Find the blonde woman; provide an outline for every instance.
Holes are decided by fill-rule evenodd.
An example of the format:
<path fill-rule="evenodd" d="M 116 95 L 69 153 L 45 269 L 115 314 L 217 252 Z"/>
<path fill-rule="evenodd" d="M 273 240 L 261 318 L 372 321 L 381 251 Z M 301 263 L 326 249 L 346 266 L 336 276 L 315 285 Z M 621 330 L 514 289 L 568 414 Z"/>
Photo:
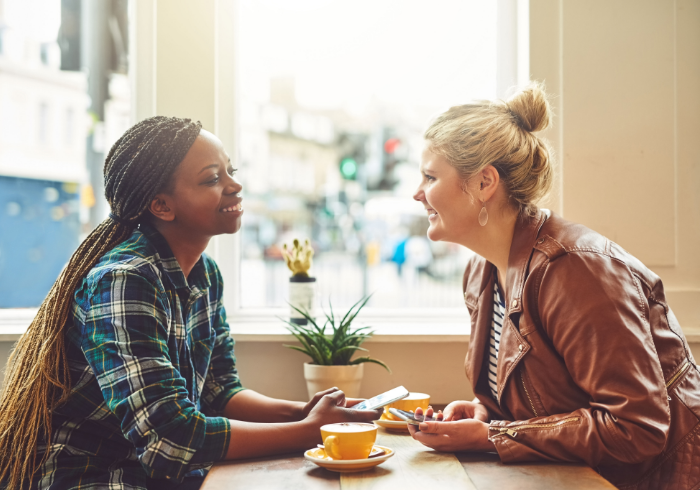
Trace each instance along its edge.
<path fill-rule="evenodd" d="M 696 489 L 700 484 L 700 424 L 700 375 L 678 321 L 667 305 L 661 279 L 615 243 L 581 225 L 567 221 L 535 205 L 552 186 L 552 165 L 549 147 L 536 133 L 549 125 L 550 111 L 543 89 L 535 83 L 505 102 L 484 102 L 454 107 L 437 118 L 425 133 L 426 144 L 421 166 L 422 181 L 414 197 L 427 208 L 429 223 L 428 238 L 462 244 L 478 254 L 467 266 L 464 277 L 464 298 L 472 320 L 471 343 L 464 367 L 477 397 L 474 401 L 455 401 L 445 408 L 444 421 L 424 423 L 411 435 L 433 449 L 449 451 L 496 451 L 504 463 L 535 461 L 583 462 L 597 469 L 617 487 L 629 489 Z"/>

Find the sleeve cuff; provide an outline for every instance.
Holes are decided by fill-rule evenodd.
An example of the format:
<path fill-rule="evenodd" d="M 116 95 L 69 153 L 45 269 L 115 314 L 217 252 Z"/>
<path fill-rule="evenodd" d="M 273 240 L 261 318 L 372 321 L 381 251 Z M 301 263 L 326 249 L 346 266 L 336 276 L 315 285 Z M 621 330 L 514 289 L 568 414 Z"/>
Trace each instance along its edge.
<path fill-rule="evenodd" d="M 202 445 L 195 453 L 189 464 L 210 464 L 224 458 L 226 454 L 230 441 L 231 435 L 231 427 L 228 419 L 221 417 L 207 417 L 205 421 L 205 432 Z"/>
<path fill-rule="evenodd" d="M 214 412 L 213 414 L 222 414 L 224 411 L 226 406 L 232 397 L 236 394 L 246 389 L 245 387 L 241 386 L 237 386 L 224 389 L 218 394 L 216 396 L 212 402 L 208 404 L 208 408 Z"/>

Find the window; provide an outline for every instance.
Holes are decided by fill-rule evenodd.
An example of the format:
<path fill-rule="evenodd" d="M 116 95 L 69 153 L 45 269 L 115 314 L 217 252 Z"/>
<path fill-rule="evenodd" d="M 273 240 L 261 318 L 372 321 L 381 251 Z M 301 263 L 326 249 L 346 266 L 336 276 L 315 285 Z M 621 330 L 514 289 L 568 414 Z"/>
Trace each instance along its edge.
<path fill-rule="evenodd" d="M 496 2 L 446 0 L 428 5 L 421 1 L 389 2 L 338 2 L 266 0 L 241 0 L 239 9 L 240 137 L 239 161 L 246 208 L 241 234 L 240 309 L 286 307 L 289 272 L 282 257 L 282 247 L 295 239 L 310 240 L 316 252 L 311 274 L 317 278 L 319 302 L 345 308 L 371 292 L 370 307 L 398 312 L 408 308 L 433 309 L 457 308 L 466 318 L 461 291 L 462 271 L 471 252 L 454 244 L 429 242 L 425 235 L 429 221 L 421 204 L 411 199 L 419 179 L 418 166 L 422 149 L 422 133 L 431 117 L 457 103 L 496 96 Z"/>
<path fill-rule="evenodd" d="M 90 222 L 90 210 L 102 189 L 93 192 L 88 180 L 89 173 L 101 172 L 105 156 L 95 150 L 87 158 L 88 116 L 87 111 L 91 99 L 101 110 L 93 110 L 93 120 L 102 118 L 98 114 L 106 106 L 104 123 L 116 131 L 123 130 L 124 80 L 123 65 L 124 49 L 113 51 L 107 46 L 99 59 L 102 72 L 90 68 L 95 80 L 109 80 L 108 90 L 97 93 L 90 99 L 86 93 L 90 83 L 80 64 L 80 2 L 55 0 L 1 0 L 0 16 L 0 129 L 0 193 L 0 309 L 38 308 L 81 239 L 94 226 L 96 220 Z M 0 327 L 9 322 L 25 329 L 34 310 L 21 311 L 1 311 Z M 126 1 L 110 2 L 111 15 L 118 20 L 126 17 Z M 112 23 L 112 32 L 123 25 L 104 16 L 95 30 L 100 36 Z M 96 100 L 97 95 L 108 100 Z M 96 16 L 95 8 L 89 14 Z"/>

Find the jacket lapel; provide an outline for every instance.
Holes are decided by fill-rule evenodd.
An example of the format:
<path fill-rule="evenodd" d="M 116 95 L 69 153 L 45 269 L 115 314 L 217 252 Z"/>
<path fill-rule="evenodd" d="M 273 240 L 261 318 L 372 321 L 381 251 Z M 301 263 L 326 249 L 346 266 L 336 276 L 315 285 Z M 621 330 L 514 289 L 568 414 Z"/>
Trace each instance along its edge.
<path fill-rule="evenodd" d="M 548 212 L 540 211 L 537 215 L 531 218 L 521 218 L 517 221 L 509 256 L 508 268 L 506 276 L 506 284 L 504 288 L 506 309 L 499 350 L 498 370 L 497 371 L 499 400 L 513 371 L 530 348 L 529 344 L 520 333 L 518 326 L 523 300 L 522 295 L 526 274 L 539 232 L 547 218 Z"/>
<path fill-rule="evenodd" d="M 466 373 L 475 388 L 482 372 L 485 356 L 487 355 L 490 332 L 490 317 L 492 316 L 493 306 L 494 269 L 491 263 L 484 261 L 484 268 L 479 286 L 478 297 L 475 295 L 471 297 L 467 296 L 467 305 L 470 310 L 472 324 L 470 336 L 470 345 L 466 365 Z M 469 302 L 470 298 L 475 302 L 470 305 Z"/>

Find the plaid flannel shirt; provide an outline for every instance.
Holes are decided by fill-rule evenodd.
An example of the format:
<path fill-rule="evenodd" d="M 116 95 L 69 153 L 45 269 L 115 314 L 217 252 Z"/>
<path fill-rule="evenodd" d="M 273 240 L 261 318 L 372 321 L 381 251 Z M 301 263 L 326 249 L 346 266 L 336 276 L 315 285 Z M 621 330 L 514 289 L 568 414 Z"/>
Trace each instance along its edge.
<path fill-rule="evenodd" d="M 69 399 L 53 412 L 53 435 L 50 447 L 41 446 L 39 451 L 48 451 L 48 457 L 35 476 L 32 488 L 71 489 L 143 489 L 158 486 L 158 481 L 175 483 L 198 476 L 202 478 L 207 467 L 224 456 L 230 440 L 230 426 L 226 418 L 217 417 L 232 396 L 243 389 L 235 367 L 234 347 L 222 302 L 222 278 L 215 262 L 204 254 L 186 279 L 165 239 L 152 227 L 143 224 L 131 237 L 101 258 L 75 292 L 72 319 L 65 335 L 73 388 Z"/>

